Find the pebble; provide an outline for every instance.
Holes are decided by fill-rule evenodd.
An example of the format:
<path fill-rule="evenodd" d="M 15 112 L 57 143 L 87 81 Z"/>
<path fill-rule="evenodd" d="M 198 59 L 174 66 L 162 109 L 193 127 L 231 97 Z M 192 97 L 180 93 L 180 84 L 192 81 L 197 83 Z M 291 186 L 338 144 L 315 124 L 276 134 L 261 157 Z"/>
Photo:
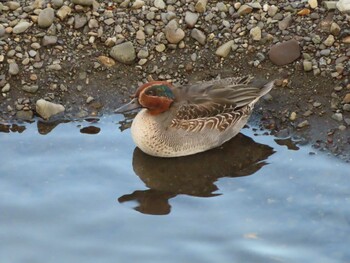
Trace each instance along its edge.
<path fill-rule="evenodd" d="M 288 64 L 294 61 L 299 58 L 301 54 L 300 47 L 298 41 L 292 39 L 272 46 L 268 54 L 271 61 L 275 64 L 280 66 Z"/>
<path fill-rule="evenodd" d="M 291 15 L 290 14 L 286 16 L 283 20 L 278 22 L 278 26 L 280 30 L 286 30 L 292 23 L 293 19 Z"/>
<path fill-rule="evenodd" d="M 22 88 L 23 91 L 30 93 L 35 93 L 37 92 L 39 88 L 38 85 L 34 85 L 28 86 L 29 85 L 24 85 Z"/>
<path fill-rule="evenodd" d="M 39 99 L 36 103 L 36 111 L 41 117 L 45 119 L 49 119 L 52 116 L 65 111 L 65 107 L 59 104 L 57 104 L 47 101 L 43 99 Z"/>
<path fill-rule="evenodd" d="M 255 41 L 260 41 L 261 39 L 261 30 L 259 26 L 255 26 L 257 27 L 253 27 L 250 31 L 250 34 L 251 38 Z"/>
<path fill-rule="evenodd" d="M 195 6 L 195 8 L 196 12 L 200 13 L 204 13 L 206 10 L 206 8 L 208 0 L 198 0 Z"/>
<path fill-rule="evenodd" d="M 304 71 L 308 72 L 311 71 L 312 71 L 312 62 L 307 60 L 305 60 L 303 61 L 303 65 Z"/>
<path fill-rule="evenodd" d="M 93 0 L 71 0 L 72 2 L 73 3 L 78 5 L 87 6 L 91 6 L 93 4 Z"/>
<path fill-rule="evenodd" d="M 180 28 L 178 28 L 178 24 L 177 24 L 176 20 L 171 20 L 167 25 L 165 28 L 165 35 L 170 44 L 176 44 L 180 42 L 185 36 L 185 32 Z"/>
<path fill-rule="evenodd" d="M 323 1 L 323 3 L 324 7 L 328 10 L 332 10 L 336 9 L 336 7 L 337 1 Z"/>
<path fill-rule="evenodd" d="M 292 121 L 295 121 L 297 117 L 297 116 L 296 112 L 292 112 L 290 115 L 289 119 Z"/>
<path fill-rule="evenodd" d="M 350 104 L 344 104 L 343 106 L 343 110 L 346 111 L 350 111 Z"/>
<path fill-rule="evenodd" d="M 12 32 L 15 34 L 19 34 L 24 32 L 33 24 L 26 21 L 21 21 L 23 22 L 20 22 L 14 27 Z"/>
<path fill-rule="evenodd" d="M 350 102 L 350 93 L 349 93 L 347 94 L 346 94 L 343 100 L 343 103 L 349 104 Z"/>
<path fill-rule="evenodd" d="M 316 0 L 308 0 L 308 3 L 312 9 L 316 9 L 314 8 L 318 7 L 318 1 Z"/>
<path fill-rule="evenodd" d="M 111 58 L 106 56 L 102 56 L 102 55 L 98 57 L 98 61 L 105 66 L 110 67 L 111 67 L 115 65 L 115 61 Z"/>
<path fill-rule="evenodd" d="M 202 45 L 205 45 L 206 41 L 206 37 L 204 33 L 200 30 L 196 28 L 192 29 L 191 33 L 191 37 L 197 41 Z"/>
<path fill-rule="evenodd" d="M 329 35 L 325 41 L 323 42 L 325 46 L 326 45 L 328 47 L 332 46 L 334 44 L 335 40 L 334 36 L 333 35 Z"/>
<path fill-rule="evenodd" d="M 16 112 L 16 119 L 22 120 L 29 121 L 33 119 L 33 111 L 31 110 L 20 110 Z"/>
<path fill-rule="evenodd" d="M 155 0 L 154 2 L 154 6 L 159 9 L 165 9 L 166 6 L 163 0 Z"/>
<path fill-rule="evenodd" d="M 1 23 L 0 25 L 0 37 L 3 37 L 5 34 L 5 28 Z"/>
<path fill-rule="evenodd" d="M 63 0 L 52 0 L 51 2 L 53 7 L 56 9 L 57 9 L 63 6 Z"/>
<path fill-rule="evenodd" d="M 162 44 L 158 44 L 156 47 L 156 51 L 158 52 L 162 52 L 165 51 L 166 47 L 165 45 L 161 43 Z"/>
<path fill-rule="evenodd" d="M 218 47 L 218 48 L 215 53 L 217 55 L 224 58 L 227 57 L 231 50 L 232 46 L 235 43 L 233 42 L 235 41 L 231 40 L 227 42 Z"/>
<path fill-rule="evenodd" d="M 343 116 L 342 113 L 335 113 L 332 115 L 332 119 L 337 120 L 335 121 L 341 122 L 343 120 Z"/>
<path fill-rule="evenodd" d="M 17 75 L 19 72 L 19 67 L 17 63 L 13 62 L 11 63 L 9 63 L 9 71 L 8 71 L 10 75 Z"/>
<path fill-rule="evenodd" d="M 132 4 L 131 8 L 134 9 L 138 9 L 142 8 L 145 4 L 145 2 L 141 0 L 137 0 Z"/>
<path fill-rule="evenodd" d="M 45 35 L 42 40 L 42 45 L 45 46 L 54 45 L 56 44 L 58 40 L 57 36 L 49 36 Z"/>
<path fill-rule="evenodd" d="M 335 22 L 332 22 L 330 29 L 330 33 L 335 36 L 338 36 L 341 30 L 340 26 Z"/>
<path fill-rule="evenodd" d="M 44 8 L 40 13 L 38 17 L 38 26 L 42 28 L 47 28 L 51 26 L 54 20 L 54 9 L 50 8 Z"/>
<path fill-rule="evenodd" d="M 111 49 L 110 54 L 111 57 L 120 62 L 125 64 L 129 64 L 133 63 L 136 57 L 135 49 L 132 43 L 133 42 L 127 41 L 129 42 L 126 42 L 116 45 Z"/>
<path fill-rule="evenodd" d="M 350 0 L 339 0 L 336 5 L 337 8 L 340 12 L 345 13 L 350 13 Z"/>
<path fill-rule="evenodd" d="M 185 15 L 185 22 L 186 24 L 189 28 L 193 28 L 197 22 L 199 17 L 200 16 L 196 13 L 192 13 L 194 12 L 187 11 Z"/>
<path fill-rule="evenodd" d="M 278 11 L 278 7 L 274 5 L 270 5 L 272 6 L 269 6 L 267 12 L 270 17 L 274 17 Z"/>
<path fill-rule="evenodd" d="M 75 15 L 74 18 L 74 28 L 77 29 L 84 27 L 87 23 L 88 21 L 86 16 L 84 15 Z"/>
<path fill-rule="evenodd" d="M 253 7 L 250 5 L 243 4 L 245 5 L 241 5 L 238 10 L 237 13 L 241 16 L 243 16 L 249 14 L 253 11 Z"/>
<path fill-rule="evenodd" d="M 145 59 L 149 56 L 149 52 L 148 49 L 144 48 L 140 50 L 139 51 L 138 53 L 137 56 L 139 59 Z"/>
<path fill-rule="evenodd" d="M 15 1 L 9 1 L 8 0 L 7 5 L 9 8 L 9 9 L 13 11 L 19 8 L 20 7 L 20 3 L 19 3 Z"/>
<path fill-rule="evenodd" d="M 307 126 L 309 126 L 309 124 L 308 120 L 305 120 L 301 122 L 296 126 L 299 128 L 303 128 Z"/>
<path fill-rule="evenodd" d="M 88 104 L 91 103 L 94 99 L 92 96 L 89 96 L 86 100 L 87 105 Z"/>
<path fill-rule="evenodd" d="M 11 84 L 7 83 L 5 85 L 1 90 L 1 92 L 5 93 L 10 91 L 10 85 Z"/>
<path fill-rule="evenodd" d="M 62 21 L 69 15 L 70 15 L 72 11 L 70 7 L 65 5 L 63 6 L 58 10 L 56 14 L 58 18 Z"/>

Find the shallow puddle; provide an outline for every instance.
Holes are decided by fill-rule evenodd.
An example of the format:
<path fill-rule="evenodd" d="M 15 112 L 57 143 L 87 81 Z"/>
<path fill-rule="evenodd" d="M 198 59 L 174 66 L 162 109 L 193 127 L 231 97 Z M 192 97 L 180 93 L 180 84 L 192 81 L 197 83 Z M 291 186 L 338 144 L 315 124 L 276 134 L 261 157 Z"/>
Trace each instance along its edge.
<path fill-rule="evenodd" d="M 350 178 L 349 165 L 312 149 L 307 146 L 296 147 L 287 140 L 279 140 L 248 128 L 221 148 L 193 156 L 171 159 L 161 159 L 148 156 L 135 148 L 128 129 L 119 129 L 120 116 L 111 116 L 96 120 L 50 124 L 36 123 L 21 125 L 0 125 L 0 241 L 0 262 L 58 262 L 175 262 L 320 262 L 324 263 L 350 262 Z"/>

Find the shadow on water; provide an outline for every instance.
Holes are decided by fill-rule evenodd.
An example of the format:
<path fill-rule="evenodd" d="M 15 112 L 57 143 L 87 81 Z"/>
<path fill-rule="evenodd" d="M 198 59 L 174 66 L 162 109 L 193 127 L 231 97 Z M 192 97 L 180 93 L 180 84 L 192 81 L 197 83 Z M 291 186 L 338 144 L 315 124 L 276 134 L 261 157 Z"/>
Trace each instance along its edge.
<path fill-rule="evenodd" d="M 262 167 L 267 164 L 264 160 L 274 153 L 273 149 L 269 146 L 255 142 L 250 138 L 242 134 L 238 135 L 220 147 L 209 151 L 190 156 L 174 158 L 160 158 L 151 156 L 144 153 L 136 147 L 133 154 L 133 167 L 134 171 L 150 190 L 137 190 L 130 194 L 121 196 L 118 200 L 121 203 L 132 201 L 139 204 L 134 209 L 142 213 L 158 215 L 162 215 L 170 213 L 171 207 L 168 200 L 180 194 L 202 197 L 212 197 L 220 194 L 215 193 L 219 188 L 214 184 L 219 178 L 226 177 L 238 177 L 252 175 Z"/>

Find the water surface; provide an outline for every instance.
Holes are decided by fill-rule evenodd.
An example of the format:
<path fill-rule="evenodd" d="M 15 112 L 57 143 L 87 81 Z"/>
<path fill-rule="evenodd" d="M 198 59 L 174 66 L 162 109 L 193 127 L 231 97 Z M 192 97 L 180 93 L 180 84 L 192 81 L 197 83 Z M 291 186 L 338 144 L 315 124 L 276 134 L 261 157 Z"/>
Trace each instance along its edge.
<path fill-rule="evenodd" d="M 38 122 L 18 125 L 0 125 L 0 262 L 20 263 L 25 262 L 86 262 L 237 262 L 350 262 L 350 194 L 349 165 L 319 152 L 312 154 L 314 150 L 307 146 L 288 148 L 271 136 L 267 136 L 250 128 L 244 129 L 240 135 L 220 148 L 198 155 L 173 159 L 160 159 L 145 155 L 134 147 L 129 130 L 120 131 L 118 123 L 121 119 L 117 115 L 96 120 L 49 125 Z"/>

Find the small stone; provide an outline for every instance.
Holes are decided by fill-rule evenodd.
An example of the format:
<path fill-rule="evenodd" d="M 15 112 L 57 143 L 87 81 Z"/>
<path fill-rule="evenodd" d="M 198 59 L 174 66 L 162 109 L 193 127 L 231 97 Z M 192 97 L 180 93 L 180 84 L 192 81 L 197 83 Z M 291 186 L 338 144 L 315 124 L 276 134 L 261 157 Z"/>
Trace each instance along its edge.
<path fill-rule="evenodd" d="M 191 33 L 191 37 L 198 41 L 201 45 L 205 45 L 206 41 L 206 37 L 204 33 L 200 30 L 196 28 L 192 29 Z"/>
<path fill-rule="evenodd" d="M 344 104 L 343 106 L 343 110 L 346 111 L 350 111 L 350 104 Z"/>
<path fill-rule="evenodd" d="M 124 43 L 116 45 L 111 49 L 110 54 L 111 57 L 120 62 L 125 64 L 129 64 L 133 63 L 136 57 L 136 55 L 134 47 L 132 43 L 133 42 L 124 42 Z"/>
<path fill-rule="evenodd" d="M 328 10 L 332 10 L 336 9 L 336 7 L 337 1 L 323 1 L 323 3 L 326 9 Z"/>
<path fill-rule="evenodd" d="M 330 29 L 330 33 L 335 36 L 338 36 L 341 30 L 340 26 L 336 23 L 334 22 L 332 22 Z"/>
<path fill-rule="evenodd" d="M 350 0 L 339 0 L 336 5 L 337 8 L 340 12 L 345 13 L 350 13 Z"/>
<path fill-rule="evenodd" d="M 185 15 L 185 21 L 186 25 L 190 28 L 193 28 L 197 22 L 199 17 L 199 15 L 195 13 L 193 13 L 189 11 L 187 11 Z"/>
<path fill-rule="evenodd" d="M 57 9 L 63 6 L 63 0 L 52 0 L 51 2 L 53 7 L 56 9 Z"/>
<path fill-rule="evenodd" d="M 249 5 L 243 4 L 245 5 L 241 5 L 237 12 L 240 16 L 243 16 L 249 14 L 253 11 L 253 7 Z"/>
<path fill-rule="evenodd" d="M 306 71 L 307 72 L 312 70 L 312 62 L 307 60 L 305 60 L 303 61 L 303 65 L 304 71 Z"/>
<path fill-rule="evenodd" d="M 196 12 L 200 13 L 204 13 L 206 10 L 206 8 L 208 0 L 198 0 L 195 6 L 195 8 Z"/>
<path fill-rule="evenodd" d="M 185 35 L 184 31 L 180 28 L 178 28 L 178 24 L 177 24 L 176 20 L 171 20 L 167 25 L 165 28 L 165 35 L 168 41 L 172 44 L 176 44 L 180 42 L 185 36 Z"/>
<path fill-rule="evenodd" d="M 141 0 L 136 0 L 131 7 L 133 9 L 138 9 L 142 8 L 145 4 L 145 2 Z"/>
<path fill-rule="evenodd" d="M 318 102 L 314 102 L 313 105 L 313 107 L 317 108 L 322 106 L 322 103 Z"/>
<path fill-rule="evenodd" d="M 295 121 L 297 116 L 296 112 L 292 112 L 290 115 L 289 119 L 292 121 Z"/>
<path fill-rule="evenodd" d="M 72 10 L 71 9 L 69 6 L 63 5 L 65 6 L 63 6 L 58 10 L 56 14 L 58 18 L 62 21 L 70 14 Z"/>
<path fill-rule="evenodd" d="M 136 33 L 136 39 L 140 40 L 144 40 L 145 39 L 145 35 L 144 31 L 140 30 L 139 29 Z"/>
<path fill-rule="evenodd" d="M 332 119 L 337 120 L 335 121 L 341 122 L 343 120 L 343 116 L 342 113 L 335 113 L 332 115 Z"/>
<path fill-rule="evenodd" d="M 162 52 L 166 49 L 165 45 L 161 43 L 162 44 L 158 44 L 156 47 L 156 51 L 158 52 Z"/>
<path fill-rule="evenodd" d="M 250 34 L 251 38 L 255 41 L 260 41 L 261 39 L 261 30 L 259 26 L 255 26 L 257 27 L 253 27 L 250 31 Z"/>
<path fill-rule="evenodd" d="M 166 6 L 163 0 L 155 0 L 154 2 L 154 6 L 159 9 L 165 9 Z"/>
<path fill-rule="evenodd" d="M 56 44 L 58 39 L 57 36 L 49 36 L 45 35 L 42 40 L 42 45 L 45 46 L 54 45 Z"/>
<path fill-rule="evenodd" d="M 27 86 L 29 85 L 24 85 L 22 88 L 23 91 L 30 93 L 36 93 L 39 88 L 37 85 Z"/>
<path fill-rule="evenodd" d="M 309 126 L 309 122 L 306 120 L 301 122 L 296 126 L 299 128 L 305 128 L 303 127 Z"/>
<path fill-rule="evenodd" d="M 1 23 L 0 25 L 0 38 L 4 36 L 5 34 L 5 28 Z"/>
<path fill-rule="evenodd" d="M 148 58 L 149 54 L 149 53 L 148 49 L 144 48 L 144 49 L 139 50 L 139 53 L 138 51 L 137 57 L 140 59 L 144 59 Z"/>
<path fill-rule="evenodd" d="M 65 110 L 64 106 L 47 101 L 43 99 L 39 99 L 36 103 L 36 111 L 39 115 L 45 119 L 48 119 L 52 116 L 65 111 Z"/>
<path fill-rule="evenodd" d="M 48 71 L 49 70 L 58 71 L 62 69 L 61 65 L 59 64 L 54 64 L 47 66 Z"/>
<path fill-rule="evenodd" d="M 98 61 L 102 64 L 107 67 L 111 67 L 115 65 L 115 61 L 111 58 L 106 56 L 102 56 L 102 55 L 98 57 Z"/>
<path fill-rule="evenodd" d="M 31 110 L 21 110 L 16 112 L 16 119 L 22 120 L 29 121 L 33 119 L 33 111 Z"/>
<path fill-rule="evenodd" d="M 13 11 L 19 8 L 20 7 L 20 3 L 19 3 L 15 1 L 9 1 L 8 0 L 7 5 L 9 8 L 9 9 Z"/>
<path fill-rule="evenodd" d="M 94 5 L 93 4 L 93 0 L 71 0 L 72 2 L 73 3 L 77 5 L 88 6 Z"/>
<path fill-rule="evenodd" d="M 272 5 L 268 7 L 268 11 L 267 11 L 269 16 L 272 17 L 274 17 L 278 11 L 278 7 L 274 5 Z"/>
<path fill-rule="evenodd" d="M 47 28 L 51 26 L 54 20 L 54 9 L 50 8 L 44 8 L 40 13 L 38 17 L 38 26 L 42 28 Z"/>
<path fill-rule="evenodd" d="M 291 63 L 300 57 L 301 53 L 300 50 L 299 42 L 293 39 L 272 46 L 268 54 L 270 59 L 274 64 L 282 66 Z"/>
<path fill-rule="evenodd" d="M 92 96 L 89 96 L 86 101 L 87 104 L 91 103 L 94 99 Z"/>
<path fill-rule="evenodd" d="M 224 58 L 227 57 L 230 52 L 232 48 L 232 45 L 235 43 L 233 42 L 235 41 L 231 40 L 227 42 L 222 45 L 216 50 L 215 54 L 219 56 Z"/>
<path fill-rule="evenodd" d="M 87 23 L 88 21 L 86 16 L 84 15 L 80 15 L 78 14 L 74 16 L 74 28 L 77 29 L 84 27 Z"/>
<path fill-rule="evenodd" d="M 316 0 L 308 0 L 308 3 L 312 9 L 316 9 L 314 8 L 318 7 L 318 1 Z"/>
<path fill-rule="evenodd" d="M 12 75 L 17 75 L 19 72 L 19 67 L 17 63 L 13 62 L 11 63 L 9 63 L 9 74 Z"/>
<path fill-rule="evenodd" d="M 283 20 L 278 22 L 278 26 L 280 30 L 286 30 L 292 23 L 293 19 L 291 15 L 290 14 L 286 16 Z"/>
<path fill-rule="evenodd" d="M 7 83 L 5 85 L 1 90 L 2 93 L 5 93 L 10 91 L 10 85 L 11 84 Z"/>
<path fill-rule="evenodd" d="M 347 94 L 346 94 L 343 100 L 343 103 L 349 104 L 350 102 L 350 93 L 349 93 Z"/>
<path fill-rule="evenodd" d="M 19 34 L 24 32 L 33 24 L 25 21 L 21 21 L 23 22 L 19 22 L 13 29 L 12 32 L 15 34 Z"/>
<path fill-rule="evenodd" d="M 331 52 L 331 50 L 329 49 L 324 49 L 320 51 L 320 55 L 323 56 L 329 56 Z"/>
<path fill-rule="evenodd" d="M 329 35 L 325 41 L 323 42 L 324 44 L 325 45 L 329 47 L 332 46 L 335 41 L 335 39 L 333 35 Z"/>

